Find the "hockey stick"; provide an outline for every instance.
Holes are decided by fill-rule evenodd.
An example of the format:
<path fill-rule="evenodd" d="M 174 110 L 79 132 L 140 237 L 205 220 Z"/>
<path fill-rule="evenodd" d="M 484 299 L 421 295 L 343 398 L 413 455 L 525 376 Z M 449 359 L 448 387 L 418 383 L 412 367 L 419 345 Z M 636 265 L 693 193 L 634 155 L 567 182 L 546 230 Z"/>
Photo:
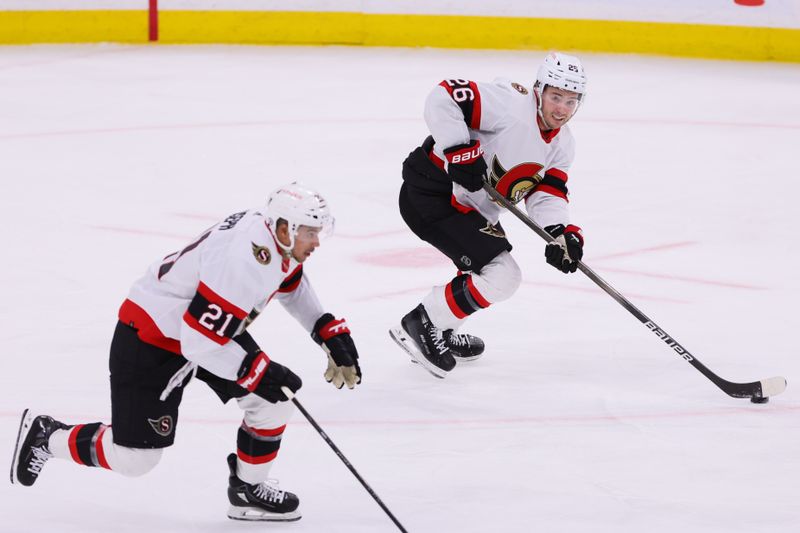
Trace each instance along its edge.
<path fill-rule="evenodd" d="M 785 378 L 778 376 L 748 383 L 737 383 L 728 381 L 720 377 L 708 368 L 652 320 L 636 307 L 620 293 L 606 282 L 581 260 L 577 266 L 587 277 L 607 293 L 678 354 L 727 394 L 736 398 L 750 398 L 753 403 L 766 403 L 769 397 L 782 393 L 785 389 L 787 383 Z M 513 214 L 548 243 L 555 239 L 491 186 L 485 183 L 482 188 L 498 203 Z"/>
<path fill-rule="evenodd" d="M 284 386 L 280 389 L 292 402 L 341 460 L 388 516 L 401 532 L 407 533 L 407 531 L 374 491 L 360 475 L 348 460 L 301 404 L 289 388 Z"/>

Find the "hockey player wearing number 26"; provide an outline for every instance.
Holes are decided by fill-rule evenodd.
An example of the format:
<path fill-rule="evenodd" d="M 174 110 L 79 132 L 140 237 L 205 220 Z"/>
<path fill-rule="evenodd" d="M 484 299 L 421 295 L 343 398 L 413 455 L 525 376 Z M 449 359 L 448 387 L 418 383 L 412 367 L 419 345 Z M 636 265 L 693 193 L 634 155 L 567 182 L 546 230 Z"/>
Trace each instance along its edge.
<path fill-rule="evenodd" d="M 340 389 L 345 383 L 351 389 L 362 380 L 358 354 L 345 321 L 324 312 L 302 266 L 320 244 L 320 237 L 332 231 L 333 222 L 328 205 L 319 194 L 295 182 L 272 192 L 265 207 L 236 213 L 210 228 L 184 249 L 153 264 L 142 278 L 135 282 L 121 308 L 110 351 L 112 423 L 109 427 L 99 422 L 70 425 L 26 410 L 22 417 L 11 469 L 11 482 L 29 486 L 36 481 L 45 462 L 52 457 L 71 460 L 79 464 L 109 469 L 127 476 L 140 476 L 151 470 L 161 458 L 162 449 L 173 445 L 183 389 L 194 376 L 208 384 L 224 403 L 235 397 L 244 414 L 237 436 L 237 452 L 227 457 L 230 473 L 228 486 L 229 518 L 244 520 L 288 521 L 300 519 L 299 499 L 267 478 L 278 452 L 284 430 L 294 407 L 282 390 L 284 386 L 295 392 L 302 386 L 300 377 L 264 353 L 246 329 L 274 296 L 327 353 L 328 365 L 323 377 Z"/>
<path fill-rule="evenodd" d="M 482 339 L 456 331 L 472 313 L 509 298 L 521 283 L 520 268 L 510 254 L 512 248 L 498 220 L 502 210 L 482 187 L 487 183 L 514 204 L 523 200 L 528 214 L 556 239 L 545 247 L 546 261 L 564 273 L 575 272 L 583 253 L 583 239 L 580 228 L 569 223 L 567 178 L 574 155 L 574 140 L 566 124 L 572 118 L 586 93 L 586 76 L 578 58 L 555 52 L 548 54 L 539 69 L 532 91 L 520 84 L 501 79 L 486 83 L 457 79 L 443 80 L 427 97 L 424 116 L 431 134 L 404 162 L 399 200 L 400 213 L 412 231 L 451 259 L 460 273 L 444 285 L 434 287 L 418 306 L 403 317 L 399 325 L 390 329 L 390 336 L 418 363 L 435 376 L 443 378 L 460 362 L 475 360 L 485 351 Z"/>

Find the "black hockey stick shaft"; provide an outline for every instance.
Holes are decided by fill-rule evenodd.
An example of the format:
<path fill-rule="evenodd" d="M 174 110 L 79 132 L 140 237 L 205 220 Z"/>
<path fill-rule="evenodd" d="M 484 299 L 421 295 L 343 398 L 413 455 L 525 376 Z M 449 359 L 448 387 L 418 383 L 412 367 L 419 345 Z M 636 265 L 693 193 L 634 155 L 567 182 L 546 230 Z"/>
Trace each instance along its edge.
<path fill-rule="evenodd" d="M 703 364 L 677 341 L 634 305 L 618 291 L 587 266 L 583 261 L 578 261 L 578 267 L 587 277 L 608 294 L 678 354 L 728 395 L 738 398 L 761 398 L 781 393 L 785 389 L 786 381 L 783 377 L 776 377 L 765 380 L 747 383 L 737 383 L 728 381 L 720 377 Z M 524 213 L 488 184 L 483 184 L 484 190 L 498 203 L 513 214 L 538 235 L 548 243 L 554 241 L 553 237 L 532 220 Z"/>
<path fill-rule="evenodd" d="M 355 469 L 349 461 L 328 436 L 325 432 L 301 404 L 291 390 L 286 387 L 282 387 L 282 391 L 289 397 L 295 406 L 303 415 L 330 447 L 367 491 L 402 533 L 407 533 L 407 531 L 370 486 Z"/>

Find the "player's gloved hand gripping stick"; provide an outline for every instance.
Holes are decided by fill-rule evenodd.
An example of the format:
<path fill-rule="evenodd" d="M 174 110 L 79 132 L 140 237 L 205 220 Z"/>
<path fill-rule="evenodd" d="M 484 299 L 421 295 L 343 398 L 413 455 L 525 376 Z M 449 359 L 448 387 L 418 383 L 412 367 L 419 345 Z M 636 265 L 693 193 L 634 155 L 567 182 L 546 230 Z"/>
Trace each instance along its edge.
<path fill-rule="evenodd" d="M 302 385 L 302 379 L 286 367 L 270 359 L 264 352 L 260 350 L 246 355 L 240 368 L 238 374 L 237 384 L 271 403 L 275 403 L 290 399 L 283 393 L 284 389 L 296 392 Z"/>
<path fill-rule="evenodd" d="M 766 403 L 769 397 L 782 393 L 786 387 L 786 378 L 779 376 L 748 383 L 737 383 L 728 381 L 720 377 L 704 365 L 678 342 L 616 290 L 601 278 L 583 262 L 579 260 L 577 264 L 577 269 L 582 271 L 585 275 L 614 299 L 684 359 L 727 394 L 736 398 L 750 398 L 753 403 Z M 557 239 L 539 226 L 524 213 L 511 203 L 501 194 L 488 184 L 484 183 L 483 188 L 495 201 L 513 214 L 549 244 Z"/>
<path fill-rule="evenodd" d="M 447 172 L 452 181 L 461 185 L 471 192 L 480 190 L 484 181 L 486 180 L 488 168 L 483 156 L 483 151 L 478 140 L 473 140 L 466 144 L 457 145 L 444 150 L 444 155 L 448 162 L 448 167 Z"/>

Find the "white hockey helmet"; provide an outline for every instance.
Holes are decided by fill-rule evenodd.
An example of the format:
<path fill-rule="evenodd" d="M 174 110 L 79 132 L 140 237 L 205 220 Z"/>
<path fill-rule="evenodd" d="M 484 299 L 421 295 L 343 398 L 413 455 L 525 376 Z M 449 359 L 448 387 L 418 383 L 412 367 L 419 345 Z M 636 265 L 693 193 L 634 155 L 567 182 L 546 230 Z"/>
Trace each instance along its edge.
<path fill-rule="evenodd" d="M 553 51 L 547 55 L 538 70 L 536 80 L 533 88 L 537 98 L 538 111 L 541 115 L 542 93 L 546 87 L 550 86 L 573 92 L 578 94 L 578 99 L 582 102 L 586 94 L 587 80 L 583 66 L 577 57 Z"/>
<path fill-rule="evenodd" d="M 277 224 L 280 219 L 285 220 L 288 225 L 290 240 L 289 246 L 284 248 L 288 250 L 293 249 L 299 226 L 306 226 L 312 228 L 319 228 L 321 235 L 329 235 L 333 232 L 334 220 L 326 200 L 317 192 L 298 182 L 294 182 L 275 189 L 268 197 L 266 208 L 267 222 L 274 235 L 277 231 Z"/>

